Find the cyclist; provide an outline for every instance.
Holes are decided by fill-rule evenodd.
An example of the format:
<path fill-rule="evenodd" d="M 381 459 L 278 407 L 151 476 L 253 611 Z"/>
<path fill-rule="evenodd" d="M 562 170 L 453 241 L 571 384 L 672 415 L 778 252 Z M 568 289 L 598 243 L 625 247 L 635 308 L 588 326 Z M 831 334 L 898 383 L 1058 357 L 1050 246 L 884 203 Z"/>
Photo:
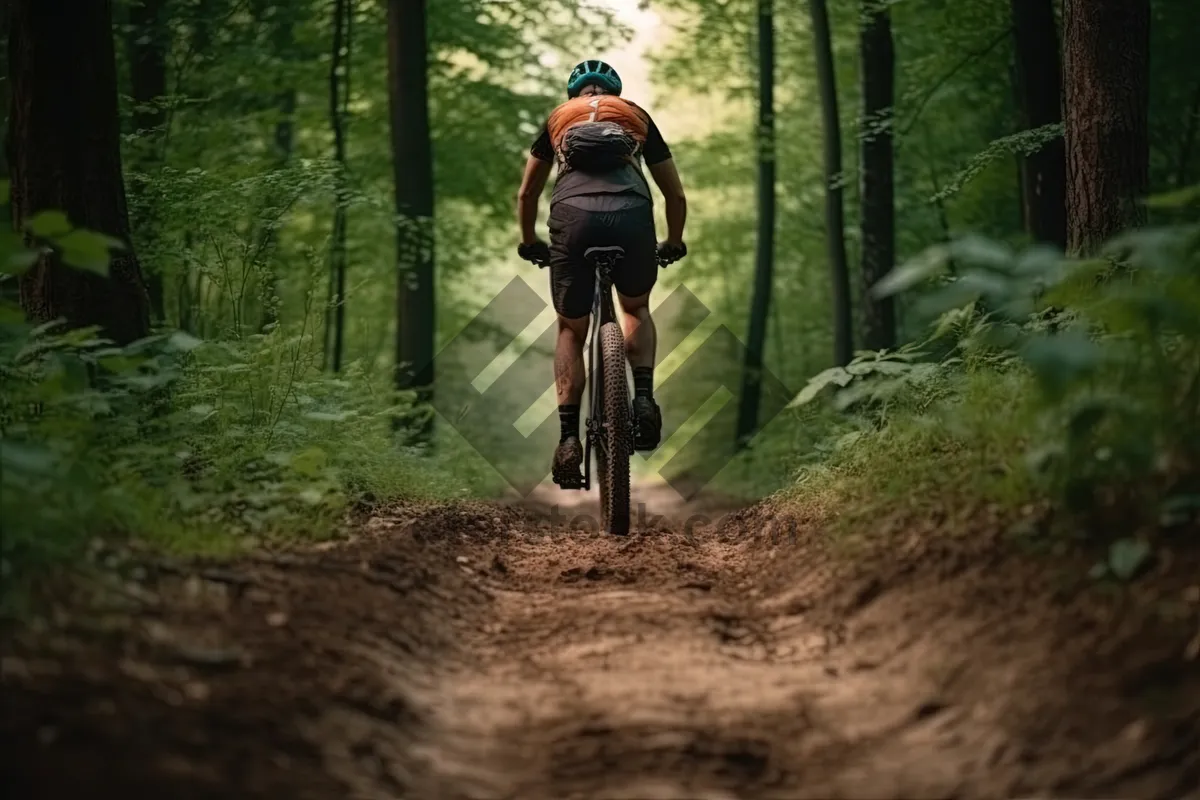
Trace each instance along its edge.
<path fill-rule="evenodd" d="M 623 313 L 626 348 L 634 379 L 633 409 L 636 451 L 653 451 L 661 438 L 661 413 L 653 394 L 656 335 L 649 307 L 649 295 L 657 279 L 658 264 L 670 264 L 686 255 L 683 233 L 686 216 L 686 198 L 669 147 L 647 112 L 621 97 L 622 83 L 616 71 L 603 61 L 587 60 L 576 66 L 567 80 L 568 101 L 554 110 L 531 148 L 517 200 L 521 240 L 518 252 L 523 259 L 549 266 L 553 303 L 559 320 L 554 370 L 561 430 L 552 468 L 555 483 L 579 474 L 584 452 L 579 437 L 580 410 L 585 381 L 583 354 L 595 288 L 595 273 L 582 256 L 591 246 L 622 246 L 626 254 L 612 275 Z M 599 169 L 577 169 L 568 164 L 567 133 L 581 122 L 599 122 L 620 125 L 633 145 L 618 165 Z M 538 202 L 555 161 L 558 165 L 558 176 L 552 192 L 549 219 L 550 245 L 540 240 L 535 232 Z M 665 241 L 656 244 L 651 191 L 637 161 L 643 160 L 664 198 L 668 232 Z"/>

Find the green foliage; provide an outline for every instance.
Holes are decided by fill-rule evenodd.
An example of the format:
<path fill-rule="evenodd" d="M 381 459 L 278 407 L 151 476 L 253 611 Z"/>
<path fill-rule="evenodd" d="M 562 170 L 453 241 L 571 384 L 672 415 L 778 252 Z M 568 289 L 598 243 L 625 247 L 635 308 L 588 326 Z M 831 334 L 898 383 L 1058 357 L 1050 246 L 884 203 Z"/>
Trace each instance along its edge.
<path fill-rule="evenodd" d="M 972 157 L 967 165 L 959 172 L 950 178 L 947 184 L 933 196 L 932 201 L 944 200 L 959 192 L 993 162 L 1002 157 L 1027 156 L 1037 152 L 1050 142 L 1064 136 L 1064 127 L 1060 122 L 1024 131 L 997 139 L 988 144 L 984 150 Z"/>
<path fill-rule="evenodd" d="M 822 469 L 848 487 L 869 485 L 889 499 L 920 488 L 949 498 L 964 494 L 960 481 L 969 465 L 976 464 L 967 499 L 990 499 L 1012 507 L 1041 495 L 1073 513 L 1117 508 L 1129 525 L 1174 526 L 1195 517 L 1200 443 L 1200 225 L 1182 225 L 1128 232 L 1110 241 L 1099 260 L 1071 260 L 1042 247 L 1021 251 L 973 236 L 936 247 L 896 269 L 876 288 L 882 295 L 923 290 L 918 308 L 935 320 L 929 340 L 898 353 L 862 354 L 846 369 L 828 370 L 814 377 L 792 404 L 807 407 L 832 388 L 836 407 L 859 421 L 848 441 L 844 425 L 829 432 Z M 1139 543 L 1124 539 L 1096 574 L 1128 579 L 1148 557 Z M 943 345 L 936 359 L 920 360 L 936 341 Z M 957 266 L 954 276 L 944 274 L 950 262 Z M 1157 203 L 1183 202 L 1179 194 Z"/>
<path fill-rule="evenodd" d="M 241 548 L 275 538 L 331 536 L 349 504 L 393 497 L 461 496 L 489 479 L 489 470 L 451 440 L 431 454 L 397 448 L 390 439 L 391 418 L 410 404 L 356 362 L 336 379 L 320 372 L 310 330 L 292 336 L 280 330 L 224 341 L 204 341 L 183 331 L 163 331 L 121 349 L 98 337 L 94 329 L 65 330 L 59 322 L 32 326 L 12 301 L 0 300 L 0 468 L 0 513 L 6 524 L 0 559 L 7 592 L 49 567 L 79 556 L 94 536 L 133 535 L 160 546 L 193 550 Z M 0 261 L 26 260 L 27 251 L 4 240 Z M 52 226 L 42 233 L 56 236 L 62 229 Z"/>
<path fill-rule="evenodd" d="M 938 361 L 922 360 L 929 354 L 921 349 L 927 343 L 906 345 L 895 351 L 862 351 L 845 367 L 833 367 L 815 375 L 788 406 L 799 407 L 813 402 L 826 390 L 834 388 L 834 406 L 839 411 L 859 411 L 870 408 L 878 413 L 886 413 L 890 402 L 933 386 L 944 371 L 959 365 L 961 358 L 948 358 Z"/>

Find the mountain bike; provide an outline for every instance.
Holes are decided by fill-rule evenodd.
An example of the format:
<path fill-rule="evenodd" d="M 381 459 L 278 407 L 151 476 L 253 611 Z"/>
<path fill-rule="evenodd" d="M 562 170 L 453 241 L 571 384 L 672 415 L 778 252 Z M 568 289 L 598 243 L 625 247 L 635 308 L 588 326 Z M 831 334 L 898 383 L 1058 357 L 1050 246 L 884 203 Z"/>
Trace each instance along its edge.
<path fill-rule="evenodd" d="M 584 447 L 583 474 L 576 483 L 565 479 L 560 488 L 591 490 L 591 452 L 595 450 L 599 486 L 602 529 L 611 534 L 627 535 L 630 524 L 630 461 L 634 440 L 631 400 L 627 378 L 624 334 L 616 318 L 612 292 L 614 268 L 626 255 L 621 246 L 589 247 L 583 257 L 598 276 L 592 311 L 587 374 L 589 405 Z"/>
<path fill-rule="evenodd" d="M 635 435 L 631 398 L 627 374 L 627 360 L 623 330 L 616 319 L 613 297 L 613 272 L 627 252 L 620 246 L 599 246 L 586 249 L 583 258 L 596 273 L 596 290 L 593 301 L 588 349 L 587 386 L 589 406 L 584 445 L 583 474 L 573 478 L 563 478 L 559 488 L 591 490 L 591 452 L 595 449 L 600 497 L 602 529 L 611 534 L 627 535 L 630 527 L 630 457 L 634 449 Z M 665 267 L 687 254 L 686 246 L 677 252 L 664 250 L 660 245 L 656 260 L 659 267 Z M 548 257 L 531 258 L 540 268 L 548 266 Z"/>

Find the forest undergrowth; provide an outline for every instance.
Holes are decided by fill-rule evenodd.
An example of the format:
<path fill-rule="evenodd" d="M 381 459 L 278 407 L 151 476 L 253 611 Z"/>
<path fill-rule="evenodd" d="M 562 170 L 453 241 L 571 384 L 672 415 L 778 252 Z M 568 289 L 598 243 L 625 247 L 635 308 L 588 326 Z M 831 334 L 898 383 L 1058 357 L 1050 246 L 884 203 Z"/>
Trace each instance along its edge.
<path fill-rule="evenodd" d="M 1067 259 L 1051 248 L 1017 249 L 974 236 L 932 248 L 893 272 L 876 290 L 882 294 L 918 293 L 916 313 L 931 321 L 925 338 L 888 352 L 860 352 L 850 365 L 828 369 L 814 376 L 752 449 L 721 476 L 729 491 L 772 493 L 772 500 L 845 536 L 911 521 L 939 520 L 971 511 L 1004 520 L 1013 541 L 1036 550 L 1058 549 L 1064 542 L 1087 546 L 1100 554 L 1091 576 L 1129 580 L 1151 564 L 1160 545 L 1192 547 L 1200 503 L 1196 452 L 1200 452 L 1200 230 L 1192 224 L 1144 229 L 1115 238 L 1093 259 Z M 1175 209 L 1193 202 L 1194 190 L 1150 200 L 1152 207 Z"/>
<path fill-rule="evenodd" d="M 1125 233 L 1093 260 L 1066 259 L 1049 248 L 1020 251 L 976 237 L 932 248 L 893 272 L 877 291 L 919 294 L 918 311 L 933 322 L 925 339 L 889 352 L 863 352 L 850 364 L 816 374 L 787 410 L 714 483 L 715 490 L 785 506 L 845 534 L 872 530 L 880 520 L 922 520 L 979 508 L 1008 520 L 1013 537 L 1037 547 L 1065 539 L 1109 548 L 1094 574 L 1129 579 L 1150 562 L 1162 537 L 1193 528 L 1200 500 L 1195 454 L 1200 445 L 1200 238 L 1194 225 L 1180 225 Z M 209 343 L 181 331 L 163 331 L 123 349 L 99 338 L 94 330 L 28 325 L 16 306 L 5 300 L 0 357 L 5 377 L 3 447 L 4 572 L 10 590 L 49 567 L 81 559 L 94 537 L 128 537 L 178 553 L 224 553 L 291 540 L 333 537 L 347 511 L 385 501 L 495 497 L 502 481 L 447 425 L 432 448 L 399 446 L 391 426 L 412 404 L 354 362 L 338 377 L 322 372 L 310 331 L 275 331 Z M 32 226 L 42 245 L 66 251 L 79 269 L 102 269 L 110 241 L 68 227 L 51 214 Z M 6 262 L 18 268 L 27 258 L 21 245 L 7 240 Z M 1188 203 L 1187 193 L 1159 202 Z"/>
<path fill-rule="evenodd" d="M 81 563 L 94 539 L 132 539 L 156 549 L 179 554 L 228 554 L 287 541 L 318 540 L 336 535 L 346 511 L 391 499 L 453 499 L 497 492 L 503 483 L 462 439 L 445 430 L 433 445 L 400 446 L 391 431 L 395 420 L 411 411 L 411 400 L 354 361 L 335 377 L 323 370 L 312 329 L 274 329 L 233 339 L 206 341 L 181 330 L 164 329 L 123 348 L 101 337 L 95 328 L 65 329 L 60 323 L 30 324 L 13 299 L 0 299 L 0 370 L 5 388 L 0 401 L 0 511 L 4 528 L 0 555 L 7 601 L 17 601 L 30 580 L 60 566 Z M 50 212 L 29 225 L 38 246 L 58 249 L 74 268 L 104 273 L 114 243 L 106 237 L 71 228 L 61 216 Z M 21 271 L 33 254 L 14 236 L 1 241 L 7 278 Z"/>

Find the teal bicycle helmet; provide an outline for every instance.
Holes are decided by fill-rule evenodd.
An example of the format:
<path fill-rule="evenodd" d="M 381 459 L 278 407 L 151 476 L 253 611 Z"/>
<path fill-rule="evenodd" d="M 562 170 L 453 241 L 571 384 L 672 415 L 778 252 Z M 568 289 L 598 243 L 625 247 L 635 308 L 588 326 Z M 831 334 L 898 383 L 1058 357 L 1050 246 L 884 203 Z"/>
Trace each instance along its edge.
<path fill-rule="evenodd" d="M 577 65 L 570 74 L 567 85 L 567 93 L 569 98 L 576 98 L 586 85 L 597 84 L 601 86 L 610 93 L 619 96 L 622 90 L 622 82 L 618 74 L 612 66 L 600 60 L 587 60 Z"/>

